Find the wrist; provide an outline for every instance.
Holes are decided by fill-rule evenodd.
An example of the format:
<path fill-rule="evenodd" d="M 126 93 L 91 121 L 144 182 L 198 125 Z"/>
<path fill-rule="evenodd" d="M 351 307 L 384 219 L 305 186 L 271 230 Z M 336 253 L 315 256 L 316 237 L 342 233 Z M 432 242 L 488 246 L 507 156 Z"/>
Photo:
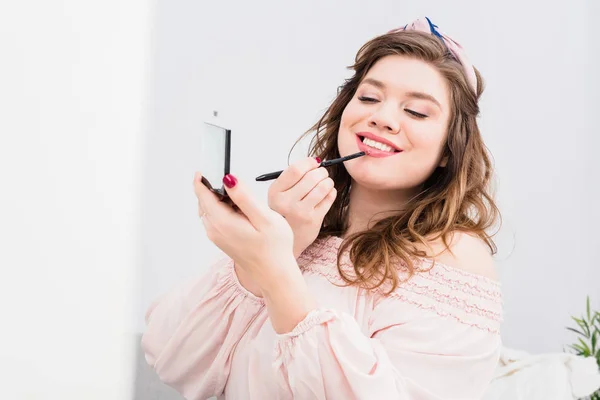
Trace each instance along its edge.
<path fill-rule="evenodd" d="M 259 286 L 262 293 L 270 293 L 275 296 L 281 288 L 287 286 L 293 286 L 299 284 L 300 282 L 304 282 L 304 278 L 296 260 L 295 254 L 290 254 L 288 259 L 284 261 L 279 261 L 275 266 L 262 265 L 262 268 L 259 268 L 260 276 L 256 276 L 254 280 Z"/>
<path fill-rule="evenodd" d="M 301 321 L 305 319 L 309 312 L 317 308 L 316 302 L 314 298 L 310 293 L 300 270 L 296 268 L 278 276 L 270 285 L 261 286 L 261 289 L 272 325 L 276 333 L 281 334 L 291 332 Z"/>
<path fill-rule="evenodd" d="M 261 298 L 263 297 L 260 287 L 252 278 L 247 272 L 236 263 L 234 263 L 234 273 L 237 279 L 239 285 L 256 297 Z"/>

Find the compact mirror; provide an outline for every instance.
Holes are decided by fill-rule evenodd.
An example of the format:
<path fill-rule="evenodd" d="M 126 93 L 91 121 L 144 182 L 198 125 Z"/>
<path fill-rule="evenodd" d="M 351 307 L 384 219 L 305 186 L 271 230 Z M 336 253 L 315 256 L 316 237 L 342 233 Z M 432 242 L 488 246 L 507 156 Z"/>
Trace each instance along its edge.
<path fill-rule="evenodd" d="M 222 180 L 224 176 L 230 172 L 231 134 L 231 130 L 222 127 L 213 123 L 205 122 L 203 127 L 203 131 L 201 137 L 201 161 L 200 166 L 202 173 L 202 183 L 217 195 L 220 200 L 229 202 L 229 198 L 223 186 Z"/>

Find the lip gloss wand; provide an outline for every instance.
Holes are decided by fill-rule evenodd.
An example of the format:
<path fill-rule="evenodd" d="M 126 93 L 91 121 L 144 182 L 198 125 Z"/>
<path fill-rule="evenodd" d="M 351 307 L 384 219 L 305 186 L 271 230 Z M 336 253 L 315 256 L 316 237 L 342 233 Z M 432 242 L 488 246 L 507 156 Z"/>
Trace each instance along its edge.
<path fill-rule="evenodd" d="M 349 160 L 363 156 L 367 153 L 362 151 L 357 153 L 356 153 L 343 157 L 325 161 L 321 162 L 320 167 L 325 167 L 338 164 Z M 256 181 L 267 181 L 271 180 L 276 179 L 280 176 L 283 170 L 260 175 L 256 179 Z"/>

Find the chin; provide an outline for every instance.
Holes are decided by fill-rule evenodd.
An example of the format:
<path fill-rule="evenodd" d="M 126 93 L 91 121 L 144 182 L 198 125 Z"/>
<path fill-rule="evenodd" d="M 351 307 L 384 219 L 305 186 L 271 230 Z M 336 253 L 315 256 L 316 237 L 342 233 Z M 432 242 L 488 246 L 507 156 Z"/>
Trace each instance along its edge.
<path fill-rule="evenodd" d="M 369 159 L 365 157 L 361 157 L 356 163 L 345 167 L 354 182 L 362 187 L 372 190 L 381 191 L 416 190 L 428 178 L 424 174 L 420 174 L 416 171 L 412 170 L 408 170 L 399 165 L 382 166 L 378 161 L 383 159 Z"/>
<path fill-rule="evenodd" d="M 368 166 L 366 162 L 361 165 L 357 165 L 358 163 L 350 167 L 346 168 L 353 181 L 357 184 L 363 187 L 374 190 L 397 190 L 398 186 L 402 186 L 400 182 L 395 181 L 398 177 L 390 176 L 390 171 L 384 174 L 380 173 L 382 172 L 380 168 L 376 168 L 372 165 Z"/>

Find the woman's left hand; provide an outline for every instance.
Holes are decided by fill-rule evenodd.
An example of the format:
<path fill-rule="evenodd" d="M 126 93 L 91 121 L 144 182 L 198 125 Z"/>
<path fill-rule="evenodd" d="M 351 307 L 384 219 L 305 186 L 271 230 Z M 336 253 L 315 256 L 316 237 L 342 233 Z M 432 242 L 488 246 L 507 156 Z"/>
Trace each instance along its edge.
<path fill-rule="evenodd" d="M 293 254 L 293 232 L 285 218 L 265 205 L 260 204 L 252 195 L 248 187 L 231 175 L 225 176 L 223 180 L 228 194 L 238 208 L 239 212 L 217 198 L 217 196 L 201 183 L 201 173 L 196 173 L 194 179 L 194 188 L 199 204 L 199 214 L 203 222 L 208 238 L 218 247 L 230 257 L 261 286 L 274 282 L 281 276 L 290 265 L 297 267 Z"/>
<path fill-rule="evenodd" d="M 255 200 L 246 185 L 229 174 L 223 178 L 227 193 L 235 205 L 239 208 L 239 213 L 226 203 L 220 201 L 217 196 L 201 183 L 201 175 L 197 172 L 194 179 L 194 187 L 199 203 L 199 212 L 210 240 L 234 260 L 235 264 L 257 284 L 264 298 L 269 317 L 276 333 L 288 333 L 316 307 L 315 301 L 308 289 L 293 253 L 294 238 L 292 229 L 283 216 Z"/>

